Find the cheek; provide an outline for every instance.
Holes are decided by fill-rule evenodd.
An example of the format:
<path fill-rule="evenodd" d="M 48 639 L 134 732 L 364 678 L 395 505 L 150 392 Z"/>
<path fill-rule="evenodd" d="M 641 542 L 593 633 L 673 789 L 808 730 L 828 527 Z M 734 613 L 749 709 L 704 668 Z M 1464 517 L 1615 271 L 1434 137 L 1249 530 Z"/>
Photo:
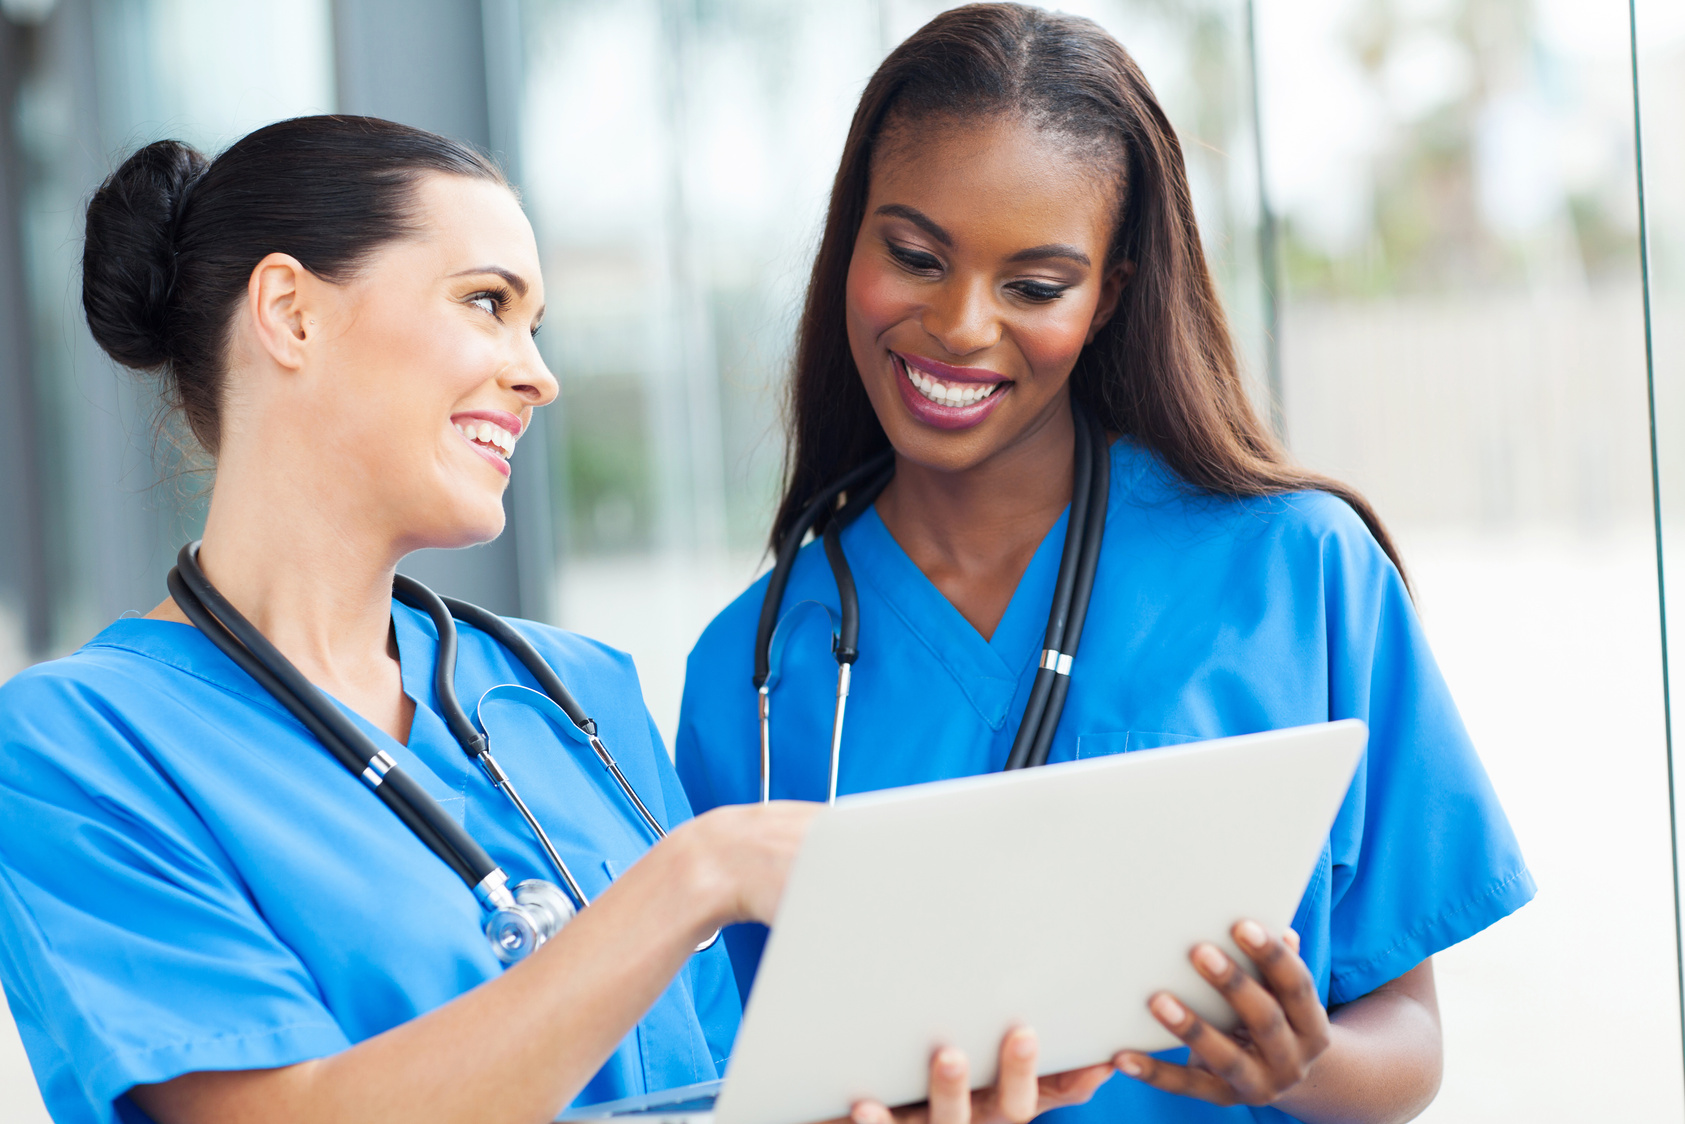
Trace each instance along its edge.
<path fill-rule="evenodd" d="M 847 319 L 851 336 L 856 344 L 874 341 L 885 331 L 908 317 L 916 306 L 907 291 L 905 280 L 874 255 L 857 253 L 851 263 L 846 286 Z"/>
<path fill-rule="evenodd" d="M 474 388 L 496 374 L 496 352 L 492 343 L 457 317 L 446 315 L 433 317 L 396 317 L 387 331 L 372 333 L 359 365 L 366 394 L 379 402 L 376 407 L 384 418 L 403 421 L 404 439 L 412 442 L 417 436 L 413 426 L 424 426 L 431 432 L 441 425 L 455 403 Z"/>
<path fill-rule="evenodd" d="M 1097 306 L 1097 298 L 1080 300 L 1063 300 L 1021 323 L 1013 335 L 1032 371 L 1040 376 L 1062 380 L 1070 372 L 1086 343 L 1087 334 Z"/>

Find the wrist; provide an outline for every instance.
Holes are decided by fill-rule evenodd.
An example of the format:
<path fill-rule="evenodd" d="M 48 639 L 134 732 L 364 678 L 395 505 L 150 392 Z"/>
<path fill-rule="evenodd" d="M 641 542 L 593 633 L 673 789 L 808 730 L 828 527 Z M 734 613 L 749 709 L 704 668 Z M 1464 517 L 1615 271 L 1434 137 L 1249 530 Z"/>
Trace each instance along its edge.
<path fill-rule="evenodd" d="M 1329 1113 L 1343 1114 L 1345 1107 L 1337 1093 L 1331 1098 L 1329 1090 L 1342 1088 L 1342 1067 L 1346 1045 L 1342 1028 L 1330 1022 L 1328 1047 L 1311 1062 L 1304 1078 L 1287 1090 L 1269 1106 L 1310 1124 L 1327 1119 Z M 1337 1115 L 1337 1119 L 1346 1119 L 1345 1115 Z"/>
<path fill-rule="evenodd" d="M 666 884 L 672 889 L 675 909 L 684 926 L 693 931 L 697 942 L 704 940 L 723 925 L 738 920 L 737 895 L 727 864 L 722 861 L 720 849 L 702 817 L 687 822 L 670 833 L 659 849 L 667 852 Z"/>

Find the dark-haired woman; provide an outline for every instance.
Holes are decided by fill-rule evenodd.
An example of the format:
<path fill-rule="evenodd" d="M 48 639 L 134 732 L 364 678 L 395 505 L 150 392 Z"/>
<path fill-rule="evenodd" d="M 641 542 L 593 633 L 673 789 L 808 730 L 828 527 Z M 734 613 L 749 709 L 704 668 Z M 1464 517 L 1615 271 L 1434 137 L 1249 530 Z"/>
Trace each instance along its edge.
<path fill-rule="evenodd" d="M 484 542 L 500 532 L 512 449 L 557 386 L 533 344 L 545 304 L 534 237 L 513 193 L 491 165 L 453 142 L 385 121 L 310 117 L 259 129 L 211 162 L 173 141 L 139 150 L 96 192 L 88 211 L 83 300 L 94 337 L 118 363 L 162 374 L 164 390 L 216 467 L 196 577 L 143 617 L 119 620 L 73 655 L 23 672 L 0 690 L 0 977 L 53 1118 L 67 1122 L 541 1122 L 565 1107 L 716 1078 L 740 1013 L 722 946 L 692 953 L 719 924 L 771 918 L 811 805 L 727 810 L 693 820 L 625 656 L 580 637 L 525 622 L 460 624 L 452 683 L 558 851 L 556 862 L 461 746 L 465 715 L 442 701 L 433 673 L 449 621 L 394 600 L 394 566 L 410 550 Z M 518 654 L 529 645 L 572 690 L 655 819 L 672 830 L 663 843 L 601 782 L 594 756 L 538 710 L 486 705 L 495 685 L 545 686 Z M 537 949 L 507 925 L 561 892 L 517 899 L 509 883 L 567 878 L 593 903 Z M 1003 1055 L 1001 1103 L 1034 1105 L 1034 1050 Z M 261 678 L 287 663 L 296 674 L 277 690 Z M 270 671 L 238 661 L 271 646 Z"/>
<path fill-rule="evenodd" d="M 1293 468 L 1249 405 L 1200 245 L 1178 141 L 1134 61 L 1094 23 L 1016 5 L 978 5 L 945 12 L 894 51 L 867 85 L 847 139 L 800 327 L 793 382 L 788 478 L 771 539 L 775 550 L 826 488 L 891 449 L 893 478 L 839 535 L 858 595 L 861 630 L 837 778 L 844 793 L 998 770 L 1006 763 L 1036 678 L 1071 505 L 1080 425 L 1109 445 L 1109 495 L 1092 600 L 1068 676 L 1068 694 L 1047 755 L 1055 762 L 1356 716 L 1370 725 L 1369 750 L 1288 934 L 1239 919 L 1231 936 L 1261 970 L 1256 985 L 1213 944 L 1190 951 L 1195 967 L 1232 1002 L 1244 1030 L 1222 1034 L 1163 992 L 1149 1006 L 1190 1054 L 1119 1054 L 1117 1077 L 1068 1117 L 1095 1121 L 1404 1120 L 1422 1110 L 1439 1086 L 1441 1043 L 1430 957 L 1525 904 L 1534 886 L 1429 652 L 1388 536 L 1369 506 L 1346 486 Z M 697 808 L 755 801 L 761 793 L 755 651 L 766 578 L 716 618 L 691 655 L 677 748 L 678 770 Z M 785 645 L 770 709 L 770 794 L 816 800 L 828 792 L 836 665 L 822 628 L 806 628 Z M 807 600 L 841 608 L 824 549 L 816 540 L 798 554 L 778 616 Z M 727 933 L 740 986 L 753 978 L 763 934 L 750 925 Z M 1176 863 L 1174 840 L 1139 862 Z"/>

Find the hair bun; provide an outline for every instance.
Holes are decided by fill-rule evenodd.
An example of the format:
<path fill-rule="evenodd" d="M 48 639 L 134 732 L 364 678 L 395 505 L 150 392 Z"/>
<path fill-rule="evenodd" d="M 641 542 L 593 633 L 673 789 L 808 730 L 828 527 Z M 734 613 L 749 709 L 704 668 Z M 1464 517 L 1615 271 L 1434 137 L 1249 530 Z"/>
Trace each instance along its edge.
<path fill-rule="evenodd" d="M 179 216 L 186 195 L 210 162 L 192 147 L 175 140 L 152 142 L 131 155 L 97 190 L 88 205 L 83 260 L 83 305 L 94 340 L 117 362 L 142 371 L 161 367 L 171 359 L 168 307 L 176 271 L 175 241 Z"/>

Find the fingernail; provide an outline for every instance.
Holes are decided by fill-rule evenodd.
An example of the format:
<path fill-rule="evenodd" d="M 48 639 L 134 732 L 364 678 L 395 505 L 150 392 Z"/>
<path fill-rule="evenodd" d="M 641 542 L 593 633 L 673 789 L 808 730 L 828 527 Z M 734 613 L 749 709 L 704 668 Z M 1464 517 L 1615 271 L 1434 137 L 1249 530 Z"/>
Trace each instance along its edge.
<path fill-rule="evenodd" d="M 1243 944 L 1254 949 L 1260 949 L 1267 943 L 1267 936 L 1263 928 L 1254 921 L 1248 920 L 1240 923 L 1236 928 L 1236 937 Z"/>
<path fill-rule="evenodd" d="M 1144 1068 L 1138 1058 L 1129 1054 L 1123 1054 L 1118 1057 L 1115 1063 L 1120 1071 L 1130 1077 L 1139 1078 L 1144 1072 Z"/>
<path fill-rule="evenodd" d="M 1197 964 L 1207 972 L 1213 974 L 1223 973 L 1228 965 L 1228 961 L 1226 956 L 1214 946 L 1209 944 L 1203 944 L 1196 948 L 1194 956 Z"/>
<path fill-rule="evenodd" d="M 1154 1014 L 1166 1023 L 1181 1023 L 1186 1017 L 1187 1013 L 1184 1007 L 1172 997 L 1166 994 L 1161 994 L 1151 999 L 1150 1006 Z"/>
<path fill-rule="evenodd" d="M 1022 1030 L 1015 1033 L 1013 1042 L 1011 1046 L 1011 1052 L 1014 1057 L 1022 1059 L 1032 1057 L 1037 1052 L 1037 1040 L 1033 1031 L 1027 1030 Z"/>
<path fill-rule="evenodd" d="M 959 1050 L 949 1047 L 940 1051 L 937 1057 L 937 1065 L 939 1073 L 944 1077 L 951 1078 L 958 1078 L 963 1074 L 965 1063 L 964 1057 Z"/>

